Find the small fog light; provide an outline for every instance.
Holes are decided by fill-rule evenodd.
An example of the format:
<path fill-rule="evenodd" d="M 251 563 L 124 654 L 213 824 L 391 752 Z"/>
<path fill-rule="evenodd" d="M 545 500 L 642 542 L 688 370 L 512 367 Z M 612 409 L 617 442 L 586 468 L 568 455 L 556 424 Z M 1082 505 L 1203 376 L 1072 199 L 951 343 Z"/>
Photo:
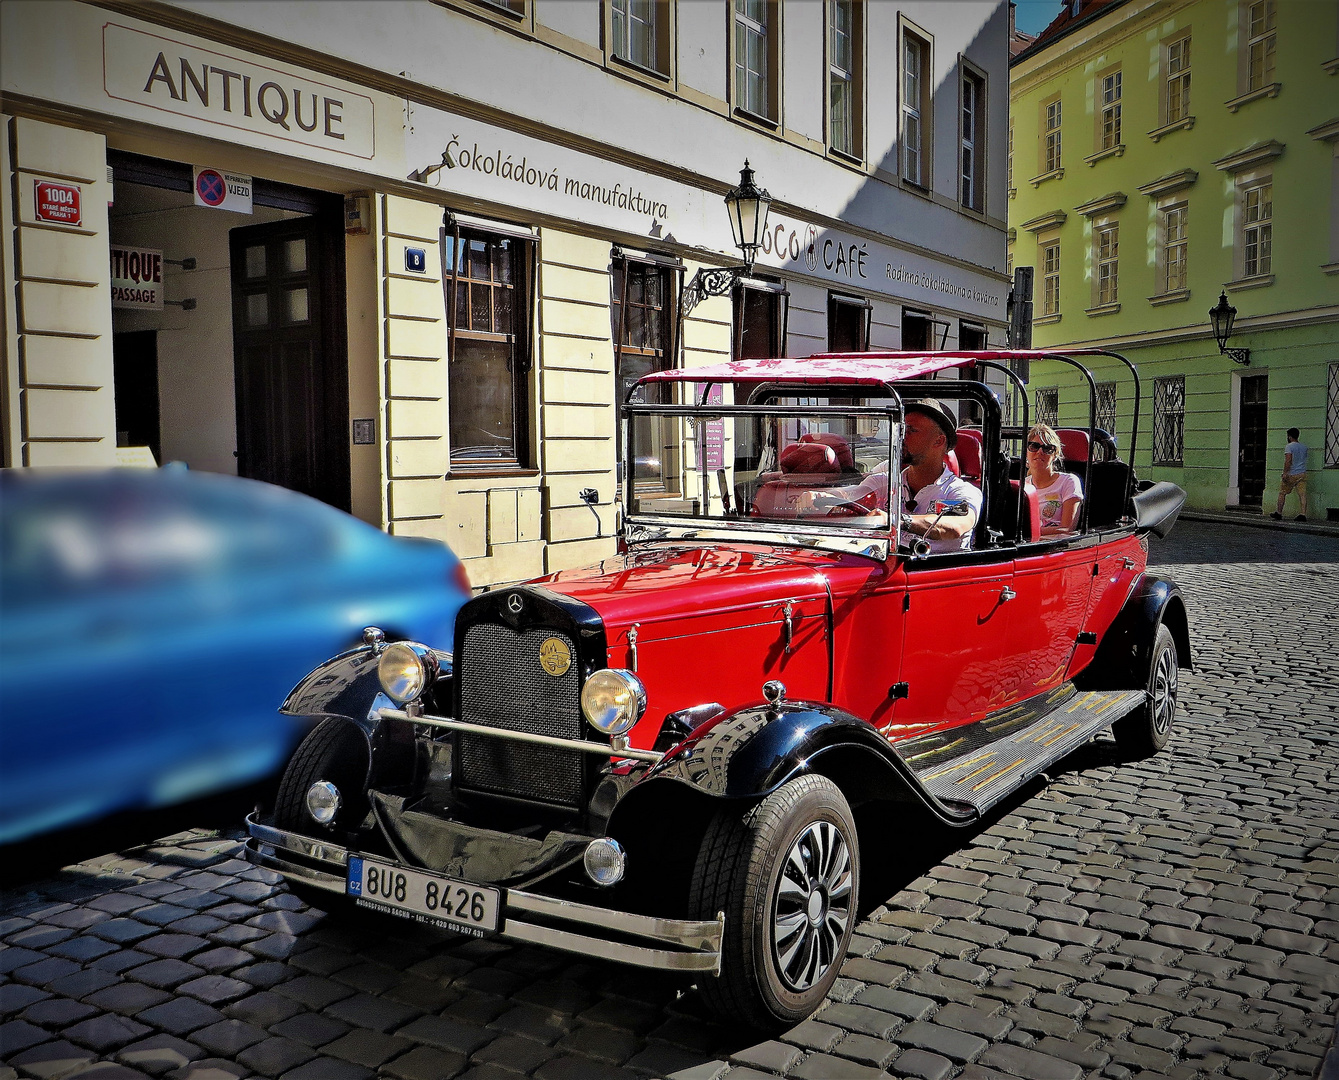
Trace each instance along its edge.
<path fill-rule="evenodd" d="M 320 781 L 310 787 L 306 796 L 306 803 L 309 813 L 318 824 L 328 825 L 333 821 L 341 803 L 341 796 L 335 785 L 327 781 Z"/>
<path fill-rule="evenodd" d="M 593 840 L 587 845 L 584 855 L 584 868 L 589 878 L 598 885 L 605 886 L 615 885 L 623 878 L 626 867 L 626 854 L 617 841 L 606 837 Z"/>

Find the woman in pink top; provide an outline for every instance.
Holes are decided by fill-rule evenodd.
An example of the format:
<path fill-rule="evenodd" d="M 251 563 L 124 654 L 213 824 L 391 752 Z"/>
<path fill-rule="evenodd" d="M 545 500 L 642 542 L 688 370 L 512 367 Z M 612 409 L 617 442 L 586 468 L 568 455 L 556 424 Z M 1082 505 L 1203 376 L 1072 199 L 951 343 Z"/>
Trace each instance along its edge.
<path fill-rule="evenodd" d="M 1058 434 L 1048 425 L 1036 425 L 1029 431 L 1026 446 L 1026 460 L 1028 472 L 1025 482 L 1026 489 L 1037 491 L 1043 536 L 1057 536 L 1068 535 L 1074 531 L 1083 497 L 1082 485 L 1078 477 L 1063 470 L 1063 455 Z"/>

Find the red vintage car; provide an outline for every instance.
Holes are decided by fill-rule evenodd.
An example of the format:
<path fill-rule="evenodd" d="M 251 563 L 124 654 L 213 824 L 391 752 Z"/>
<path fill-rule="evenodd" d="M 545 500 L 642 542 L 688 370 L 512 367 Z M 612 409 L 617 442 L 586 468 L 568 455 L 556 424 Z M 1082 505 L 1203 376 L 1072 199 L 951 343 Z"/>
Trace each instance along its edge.
<path fill-rule="evenodd" d="M 480 936 L 495 935 L 643 966 L 692 972 L 710 1004 L 762 1028 L 795 1022 L 814 1010 L 834 982 L 857 917 L 862 858 L 928 818 L 966 826 L 1091 737 L 1109 727 L 1132 755 L 1163 747 L 1176 709 L 1178 669 L 1191 662 L 1186 611 L 1175 585 L 1146 572 L 1147 534 L 1166 535 L 1185 497 L 1175 485 L 1140 483 L 1096 424 L 1096 388 L 1080 354 L 997 353 L 875 353 L 745 361 L 651 374 L 634 388 L 625 407 L 623 460 L 642 463 L 623 489 L 620 553 L 599 564 L 484 593 L 461 608 L 453 642 L 386 642 L 380 630 L 310 674 L 284 702 L 284 712 L 322 718 L 288 765 L 272 811 L 249 819 L 251 861 L 278 871 L 316 906 L 371 909 Z M 1035 492 L 1021 481 L 1029 424 L 1007 425 L 994 386 L 1017 381 L 1006 361 L 1047 357 L 1078 367 L 1090 385 L 1089 425 L 1059 432 L 1085 496 L 1068 533 L 1042 533 Z M 904 465 L 938 463 L 971 486 L 923 507 Z"/>

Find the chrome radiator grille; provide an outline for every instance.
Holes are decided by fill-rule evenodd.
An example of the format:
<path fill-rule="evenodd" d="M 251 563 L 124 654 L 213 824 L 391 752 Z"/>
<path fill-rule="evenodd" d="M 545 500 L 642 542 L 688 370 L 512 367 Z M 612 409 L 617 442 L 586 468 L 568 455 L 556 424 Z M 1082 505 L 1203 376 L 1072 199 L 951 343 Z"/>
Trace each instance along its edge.
<path fill-rule="evenodd" d="M 580 675 L 575 643 L 565 634 L 546 627 L 514 631 L 506 625 L 477 624 L 468 628 L 458 649 L 456 670 L 461 694 L 461 721 L 563 738 L 584 738 L 585 730 L 580 709 Z M 578 809 L 583 805 L 585 754 L 461 733 L 458 740 L 457 783 L 459 788 L 532 799 Z M 540 665 L 540 646 L 552 637 L 561 640 L 571 652 L 572 664 L 561 676 L 549 676 Z"/>

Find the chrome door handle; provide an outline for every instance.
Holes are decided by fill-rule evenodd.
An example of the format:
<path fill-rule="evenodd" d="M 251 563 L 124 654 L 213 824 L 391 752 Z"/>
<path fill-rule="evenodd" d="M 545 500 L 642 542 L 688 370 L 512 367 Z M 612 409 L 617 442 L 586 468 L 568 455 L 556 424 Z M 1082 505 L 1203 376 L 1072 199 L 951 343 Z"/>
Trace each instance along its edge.
<path fill-rule="evenodd" d="M 794 624 L 794 604 L 788 600 L 783 607 L 783 615 L 785 638 L 785 651 L 787 654 L 791 653 L 793 646 Z"/>
<path fill-rule="evenodd" d="M 1016 599 L 1017 593 L 1006 585 L 1003 589 L 1000 595 L 1001 602 L 1007 602 Z"/>
<path fill-rule="evenodd" d="M 1123 568 L 1126 570 L 1131 570 L 1135 568 L 1136 564 L 1135 560 L 1129 557 L 1123 557 Z"/>

